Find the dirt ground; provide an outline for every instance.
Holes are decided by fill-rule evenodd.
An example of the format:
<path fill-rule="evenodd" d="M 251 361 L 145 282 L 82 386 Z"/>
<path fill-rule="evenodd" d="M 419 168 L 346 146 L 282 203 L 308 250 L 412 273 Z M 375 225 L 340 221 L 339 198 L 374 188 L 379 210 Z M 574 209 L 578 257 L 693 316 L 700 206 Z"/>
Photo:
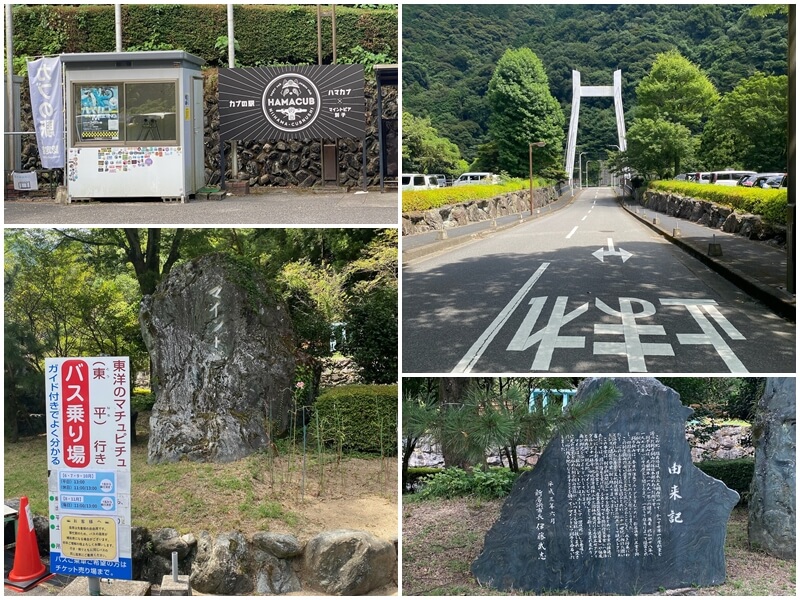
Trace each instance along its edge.
<path fill-rule="evenodd" d="M 516 592 L 501 592 L 481 587 L 475 581 L 470 572 L 470 565 L 482 550 L 485 534 L 499 516 L 503 500 L 484 501 L 461 499 L 403 503 L 403 595 L 516 595 Z M 747 539 L 747 509 L 737 508 L 733 512 L 729 522 L 725 550 L 727 566 L 727 580 L 722 586 L 665 591 L 662 595 L 750 595 L 769 596 L 796 595 L 796 563 L 749 550 Z"/>

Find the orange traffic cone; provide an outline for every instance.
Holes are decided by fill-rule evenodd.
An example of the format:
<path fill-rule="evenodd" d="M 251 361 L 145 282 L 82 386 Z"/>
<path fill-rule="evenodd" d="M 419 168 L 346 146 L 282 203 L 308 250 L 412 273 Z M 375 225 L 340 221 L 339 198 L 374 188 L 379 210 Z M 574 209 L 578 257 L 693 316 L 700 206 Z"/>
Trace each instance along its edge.
<path fill-rule="evenodd" d="M 13 567 L 5 579 L 5 583 L 12 587 L 26 590 L 48 576 L 48 570 L 39 557 L 38 546 L 32 517 L 27 497 L 20 498 L 18 529 Z"/>

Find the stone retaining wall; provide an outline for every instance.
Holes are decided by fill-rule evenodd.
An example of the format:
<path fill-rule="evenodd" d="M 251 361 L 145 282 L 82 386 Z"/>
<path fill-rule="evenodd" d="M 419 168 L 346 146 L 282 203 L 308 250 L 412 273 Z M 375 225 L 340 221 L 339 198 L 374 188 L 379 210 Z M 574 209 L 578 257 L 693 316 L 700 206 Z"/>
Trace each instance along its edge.
<path fill-rule="evenodd" d="M 180 535 L 175 529 L 167 528 L 151 531 L 143 527 L 131 527 L 133 579 L 160 585 L 164 576 L 171 574 L 171 556 L 173 551 L 178 553 L 180 575 L 190 575 L 191 588 L 203 594 L 226 595 L 266 595 L 296 593 L 306 590 L 332 595 L 361 595 L 397 584 L 397 540 L 383 540 L 365 531 L 341 530 L 322 532 L 303 543 L 292 535 L 258 531 L 249 537 L 235 530 L 214 536 L 204 530 L 197 536 L 191 533 Z M 40 555 L 45 556 L 49 553 L 49 524 L 46 517 L 34 514 L 34 524 Z M 18 509 L 20 499 L 7 499 L 4 504 Z"/>
<path fill-rule="evenodd" d="M 361 379 L 358 371 L 358 367 L 353 359 L 348 357 L 341 357 L 339 358 L 328 358 L 322 361 L 323 370 L 321 374 L 320 383 L 320 388 L 327 388 L 345 385 L 361 383 Z"/>
<path fill-rule="evenodd" d="M 737 234 L 748 238 L 766 242 L 776 246 L 784 246 L 786 242 L 786 227 L 768 223 L 762 220 L 760 216 L 744 213 L 738 213 L 734 209 L 716 204 L 712 202 L 683 196 L 677 193 L 651 190 L 646 190 L 641 200 L 642 206 L 661 213 L 695 222 L 730 233 Z"/>
<path fill-rule="evenodd" d="M 528 189 L 502 194 L 490 199 L 475 200 L 441 207 L 424 211 L 415 211 L 402 214 L 402 235 L 410 235 L 435 230 L 442 230 L 475 222 L 490 220 L 502 216 L 522 213 L 530 210 L 530 195 Z M 534 208 L 540 208 L 558 199 L 557 191 L 553 188 L 535 188 L 534 193 Z"/>
<path fill-rule="evenodd" d="M 687 428 L 686 437 L 691 449 L 692 459 L 695 463 L 705 460 L 734 459 L 753 456 L 754 449 L 750 442 L 750 426 L 723 426 L 713 431 L 707 439 L 697 435 L 691 427 Z M 412 467 L 445 467 L 440 445 L 429 439 L 419 441 L 409 463 Z M 532 467 L 537 463 L 542 448 L 526 446 L 518 446 L 516 450 L 520 468 L 525 466 Z M 495 451 L 486 454 L 486 461 L 489 466 L 508 466 L 507 461 L 504 456 L 502 462 L 499 455 Z"/>

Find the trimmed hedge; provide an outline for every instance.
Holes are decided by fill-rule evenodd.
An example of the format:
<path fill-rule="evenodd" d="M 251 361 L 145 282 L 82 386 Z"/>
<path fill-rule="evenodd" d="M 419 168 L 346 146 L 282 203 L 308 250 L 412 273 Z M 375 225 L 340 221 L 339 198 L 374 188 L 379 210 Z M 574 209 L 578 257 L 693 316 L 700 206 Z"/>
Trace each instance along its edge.
<path fill-rule="evenodd" d="M 504 184 L 494 185 L 469 185 L 428 190 L 410 190 L 402 192 L 402 212 L 422 211 L 441 207 L 446 205 L 491 198 L 506 193 L 529 189 L 529 182 L 520 180 L 514 180 Z M 547 187 L 551 183 L 544 180 L 535 179 L 533 187 Z"/>
<path fill-rule="evenodd" d="M 709 184 L 701 184 L 669 180 L 649 182 L 649 189 L 670 192 L 676 192 L 689 197 L 706 200 L 738 210 L 762 216 L 766 221 L 786 225 L 788 197 L 787 189 L 775 189 L 749 188 L 738 186 L 724 186 Z"/>
<path fill-rule="evenodd" d="M 215 46 L 219 37 L 227 35 L 227 10 L 224 4 L 209 5 L 149 4 L 124 4 L 122 8 L 123 48 L 156 49 L 180 49 L 201 57 L 212 65 L 227 66 L 227 61 Z M 18 56 L 83 52 L 113 52 L 115 47 L 114 6 L 108 5 L 18 5 L 13 8 L 15 52 Z M 315 5 L 234 5 L 235 37 L 239 45 L 235 59 L 244 66 L 263 66 L 273 64 L 317 64 L 317 42 L 316 9 Z M 375 54 L 386 53 L 394 63 L 398 53 L 397 11 L 392 9 L 358 9 L 338 5 L 336 9 L 337 27 L 337 58 L 341 61 L 357 46 Z M 332 58 L 330 9 L 322 20 L 324 63 L 330 63 Z"/>
<path fill-rule="evenodd" d="M 397 385 L 356 385 L 339 386 L 324 390 L 314 403 L 315 417 L 309 425 L 311 435 L 316 435 L 316 419 L 319 419 L 320 433 L 323 441 L 336 447 L 340 444 L 344 450 L 396 456 L 397 450 L 397 433 L 398 389 Z"/>
<path fill-rule="evenodd" d="M 739 504 L 747 504 L 749 497 L 749 492 L 751 483 L 754 473 L 754 458 L 743 458 L 732 460 L 712 460 L 704 461 L 694 464 L 708 475 L 723 482 L 731 489 L 739 493 L 740 497 Z"/>

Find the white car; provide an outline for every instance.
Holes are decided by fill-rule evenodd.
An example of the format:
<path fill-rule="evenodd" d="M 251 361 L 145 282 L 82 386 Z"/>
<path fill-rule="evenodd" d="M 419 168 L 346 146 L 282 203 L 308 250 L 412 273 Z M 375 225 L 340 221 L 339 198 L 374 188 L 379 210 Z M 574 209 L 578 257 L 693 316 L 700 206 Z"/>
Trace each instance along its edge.
<path fill-rule="evenodd" d="M 437 189 L 439 186 L 439 182 L 435 175 L 415 174 L 401 174 L 401 190 L 422 190 Z"/>
<path fill-rule="evenodd" d="M 458 186 L 476 184 L 497 184 L 499 180 L 498 176 L 492 173 L 486 172 L 471 172 L 460 175 L 453 183 L 453 187 Z"/>

